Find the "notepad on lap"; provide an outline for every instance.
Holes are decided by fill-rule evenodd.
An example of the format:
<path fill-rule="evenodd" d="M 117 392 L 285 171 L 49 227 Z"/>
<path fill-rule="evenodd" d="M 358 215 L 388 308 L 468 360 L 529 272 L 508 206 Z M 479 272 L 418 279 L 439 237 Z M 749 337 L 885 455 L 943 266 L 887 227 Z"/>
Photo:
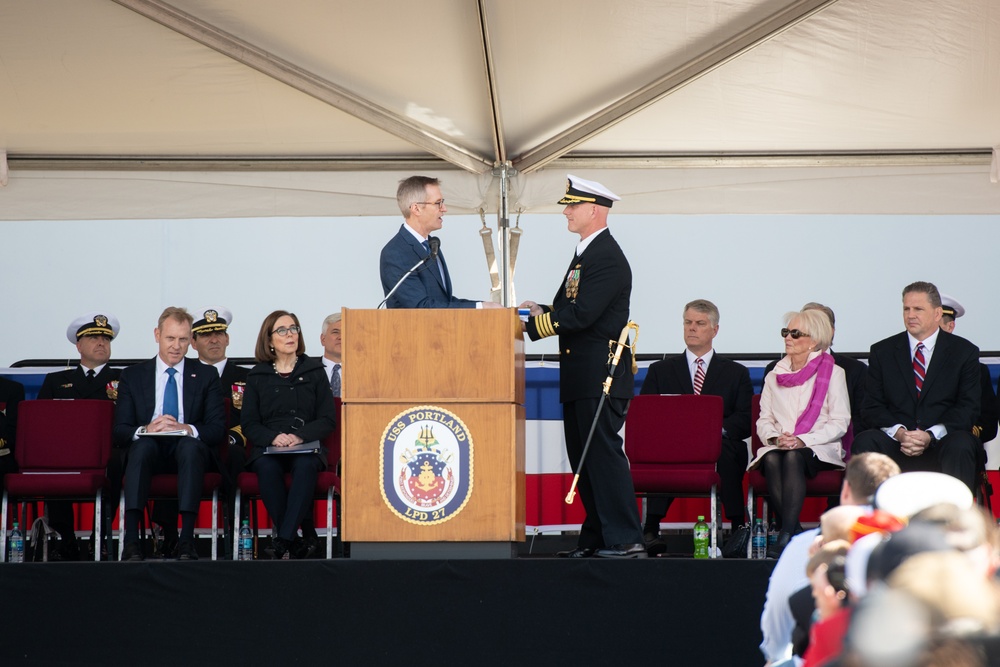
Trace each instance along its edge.
<path fill-rule="evenodd" d="M 265 454 L 287 454 L 310 453 L 317 453 L 320 449 L 320 443 L 317 439 L 313 441 L 305 442 L 298 445 L 284 447 L 272 446 L 266 447 Z"/>

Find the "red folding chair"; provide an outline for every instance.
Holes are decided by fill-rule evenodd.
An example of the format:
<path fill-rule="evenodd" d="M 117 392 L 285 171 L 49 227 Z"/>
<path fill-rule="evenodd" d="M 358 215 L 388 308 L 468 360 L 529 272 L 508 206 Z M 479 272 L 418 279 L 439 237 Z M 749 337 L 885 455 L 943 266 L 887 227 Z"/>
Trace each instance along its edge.
<path fill-rule="evenodd" d="M 721 522 L 718 494 L 719 477 L 716 467 L 722 444 L 723 400 L 720 396 L 702 395 L 639 395 L 632 400 L 626 417 L 625 448 L 636 493 L 644 498 L 651 495 L 674 497 L 710 497 L 711 554 L 715 555 Z"/>
<path fill-rule="evenodd" d="M 807 479 L 806 488 L 806 497 L 821 497 L 840 496 L 844 475 L 844 470 L 825 470 L 819 472 L 815 478 Z M 747 510 L 752 522 L 755 515 L 755 494 L 762 499 L 762 516 L 766 522 L 768 509 L 766 499 L 768 494 L 765 476 L 757 469 L 749 471 L 748 482 L 748 495 Z M 758 451 L 763 445 L 758 435 L 756 425 L 760 415 L 760 394 L 755 394 L 752 399 L 751 432 L 752 457 L 756 457 Z M 842 440 L 842 445 L 845 451 L 845 461 L 850 455 L 850 447 L 853 440 L 852 428 L 849 424 L 847 433 Z M 752 546 L 748 544 L 748 558 Z"/>
<path fill-rule="evenodd" d="M 6 527 L 10 498 L 17 506 L 28 500 L 37 501 L 53 498 L 94 503 L 95 529 L 95 560 L 100 560 L 102 534 L 102 492 L 107 484 L 106 469 L 111 454 L 114 403 L 110 401 L 81 399 L 77 400 L 33 400 L 20 402 L 15 454 L 20 472 L 5 475 L 0 522 L 0 527 Z M 0 530 L 0 562 L 6 558 L 7 530 Z"/>
<path fill-rule="evenodd" d="M 340 480 L 338 468 L 341 456 L 341 423 L 342 405 L 341 398 L 335 396 L 336 427 L 322 442 L 328 453 L 328 468 L 318 474 L 315 491 L 316 500 L 326 499 L 326 558 L 331 559 L 333 555 L 333 543 L 334 507 L 336 507 L 337 540 L 340 541 Z M 258 524 L 256 500 L 260 498 L 260 490 L 256 473 L 243 471 L 238 477 L 235 504 L 235 524 L 233 539 L 233 548 L 234 558 L 238 551 L 239 532 L 241 525 L 241 506 L 243 496 L 251 501 L 249 505 L 252 520 L 255 543 L 257 538 Z M 291 474 L 285 474 L 286 489 L 291 485 Z"/>
<path fill-rule="evenodd" d="M 203 501 L 211 500 L 211 560 L 218 560 L 219 526 L 219 492 L 222 487 L 223 478 L 220 473 L 205 471 L 200 496 Z M 178 475 L 170 473 L 152 474 L 147 502 L 162 499 L 176 500 L 178 496 Z M 125 498 L 124 485 L 119 500 L 119 521 L 120 531 L 124 536 L 125 516 Z M 124 539 L 119 539 L 118 557 L 120 561 L 125 546 Z"/>

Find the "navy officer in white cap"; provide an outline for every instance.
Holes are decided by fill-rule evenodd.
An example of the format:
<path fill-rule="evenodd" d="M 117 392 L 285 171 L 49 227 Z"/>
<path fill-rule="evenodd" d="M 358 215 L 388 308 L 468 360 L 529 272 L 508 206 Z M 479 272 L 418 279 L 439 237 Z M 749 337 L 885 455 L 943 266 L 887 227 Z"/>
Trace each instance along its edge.
<path fill-rule="evenodd" d="M 110 367 L 111 343 L 120 331 L 119 321 L 114 315 L 106 311 L 91 311 L 76 318 L 67 326 L 66 335 L 70 343 L 75 345 L 80 357 L 77 367 L 48 374 L 44 379 L 38 395 L 38 399 L 81 399 L 116 400 L 120 369 Z M 76 560 L 79 554 L 74 529 L 73 505 L 71 501 L 54 500 L 47 503 L 50 526 L 60 534 L 61 541 L 58 556 L 65 560 Z M 110 517 L 111 508 L 117 503 L 121 474 L 120 452 L 115 450 L 109 463 L 109 477 L 111 484 L 103 505 Z"/>
<path fill-rule="evenodd" d="M 531 310 L 525 329 L 532 341 L 554 335 L 559 337 L 560 363 L 560 400 L 563 405 L 564 431 L 568 455 L 574 470 L 578 470 L 584 446 L 600 402 L 603 383 L 608 374 L 608 343 L 617 340 L 628 323 L 632 279 L 630 266 L 622 250 L 607 228 L 607 215 L 618 196 L 600 184 L 570 175 L 566 193 L 558 203 L 563 204 L 569 230 L 581 239 L 551 306 L 542 306 L 530 300 L 520 305 Z M 619 434 L 634 390 L 634 374 L 631 351 L 625 348 L 618 366 L 618 372 L 597 422 L 593 438 L 580 474 L 579 491 L 586 513 L 576 548 L 558 555 L 571 558 L 645 558 L 646 554 L 629 466 Z"/>
<path fill-rule="evenodd" d="M 75 368 L 47 374 L 38 395 L 38 399 L 100 399 L 115 400 L 117 396 L 117 386 L 120 370 L 109 366 L 112 340 L 117 337 L 120 327 L 118 319 L 113 315 L 104 311 L 96 311 L 82 315 L 71 322 L 66 333 L 69 342 L 75 345 L 80 356 L 79 364 Z"/>
<path fill-rule="evenodd" d="M 980 370 L 982 390 L 982 399 L 980 413 L 974 424 L 972 432 L 981 442 L 986 443 L 994 439 L 998 433 L 998 419 L 1000 419 L 1000 406 L 992 382 L 989 369 L 985 364 L 980 363 Z M 945 294 L 941 294 L 942 308 L 941 329 L 950 333 L 954 333 L 956 326 L 956 320 L 966 313 L 965 308 L 952 296 Z M 986 459 L 981 459 L 984 464 Z"/>

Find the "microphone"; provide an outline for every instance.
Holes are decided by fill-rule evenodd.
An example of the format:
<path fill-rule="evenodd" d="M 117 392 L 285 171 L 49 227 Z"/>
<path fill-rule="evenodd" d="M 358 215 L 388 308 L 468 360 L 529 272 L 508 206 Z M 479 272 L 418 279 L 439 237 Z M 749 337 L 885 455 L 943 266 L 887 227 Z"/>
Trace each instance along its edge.
<path fill-rule="evenodd" d="M 435 237 L 429 237 L 428 241 L 429 245 L 430 253 L 419 261 L 405 273 L 388 293 L 383 300 L 376 308 L 380 309 L 386 306 L 388 300 L 394 294 L 407 278 L 423 266 L 437 257 L 440 245 L 440 240 Z"/>

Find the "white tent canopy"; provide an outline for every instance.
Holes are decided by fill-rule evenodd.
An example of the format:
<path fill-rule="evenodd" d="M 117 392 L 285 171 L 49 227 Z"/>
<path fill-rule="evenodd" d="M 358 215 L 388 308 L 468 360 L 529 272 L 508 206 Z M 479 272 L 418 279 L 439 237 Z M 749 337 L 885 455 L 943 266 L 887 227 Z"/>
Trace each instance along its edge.
<path fill-rule="evenodd" d="M 393 215 L 395 181 L 418 171 L 443 177 L 449 202 L 468 210 L 498 208 L 496 167 L 509 163 L 511 210 L 549 211 L 568 170 L 600 180 L 624 197 L 616 211 L 639 213 L 999 213 L 1000 187 L 990 181 L 991 148 L 1000 140 L 1000 8 L 994 0 L 948 3 L 926 0 L 429 0 L 420 3 L 239 0 L 0 0 L 0 153 L 0 220 L 103 219 L 348 215 Z"/>

